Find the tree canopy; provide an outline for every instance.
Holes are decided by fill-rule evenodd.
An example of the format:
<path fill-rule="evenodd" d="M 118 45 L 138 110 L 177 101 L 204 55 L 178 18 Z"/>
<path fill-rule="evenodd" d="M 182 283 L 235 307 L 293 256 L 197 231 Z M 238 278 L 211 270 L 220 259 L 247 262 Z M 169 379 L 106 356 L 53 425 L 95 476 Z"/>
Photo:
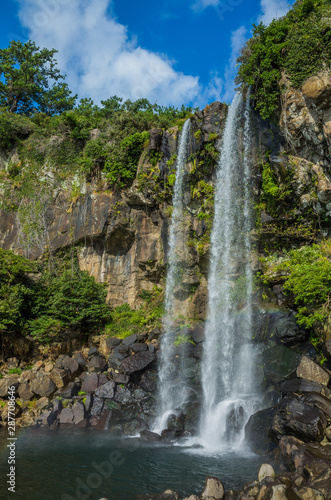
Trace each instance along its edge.
<path fill-rule="evenodd" d="M 24 43 L 20 41 L 11 41 L 8 48 L 0 49 L 0 106 L 12 113 L 18 113 L 28 115 L 39 112 L 49 115 L 59 114 L 74 107 L 77 96 L 72 96 L 67 84 L 63 81 L 66 77 L 61 74 L 54 56 L 57 51 L 54 49 L 50 50 L 45 48 L 41 49 L 32 41 Z"/>

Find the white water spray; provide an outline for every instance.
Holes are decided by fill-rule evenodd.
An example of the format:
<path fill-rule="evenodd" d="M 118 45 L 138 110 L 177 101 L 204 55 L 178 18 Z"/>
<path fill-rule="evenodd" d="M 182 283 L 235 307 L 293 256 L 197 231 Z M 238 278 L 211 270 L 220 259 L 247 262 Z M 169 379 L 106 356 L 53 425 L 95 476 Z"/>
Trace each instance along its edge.
<path fill-rule="evenodd" d="M 177 412 L 185 401 L 188 390 L 184 374 L 185 370 L 185 356 L 176 356 L 175 342 L 176 338 L 175 309 L 175 293 L 181 281 L 181 270 L 185 264 L 184 260 L 186 245 L 185 231 L 183 226 L 185 205 L 184 194 L 185 166 L 188 158 L 191 123 L 188 119 L 184 125 L 181 133 L 176 168 L 176 176 L 173 199 L 173 210 L 169 237 L 168 260 L 168 268 L 165 299 L 165 313 L 163 319 L 164 333 L 161 340 L 161 357 L 159 369 L 159 385 L 160 403 L 158 417 L 155 424 L 154 431 L 159 432 L 166 428 L 169 416 Z"/>
<path fill-rule="evenodd" d="M 252 311 L 250 298 L 253 290 L 253 279 L 249 260 L 251 249 L 249 233 L 252 227 L 250 181 L 250 165 L 251 135 L 249 95 L 245 107 L 242 95 L 237 94 L 230 108 L 225 127 L 217 172 L 214 221 L 211 239 L 211 255 L 208 288 L 209 295 L 208 314 L 202 371 L 203 401 L 200 436 L 202 446 L 214 449 L 238 449 L 242 444 L 245 424 L 257 405 L 257 396 L 253 394 L 254 366 L 254 349 L 250 342 L 252 331 Z"/>

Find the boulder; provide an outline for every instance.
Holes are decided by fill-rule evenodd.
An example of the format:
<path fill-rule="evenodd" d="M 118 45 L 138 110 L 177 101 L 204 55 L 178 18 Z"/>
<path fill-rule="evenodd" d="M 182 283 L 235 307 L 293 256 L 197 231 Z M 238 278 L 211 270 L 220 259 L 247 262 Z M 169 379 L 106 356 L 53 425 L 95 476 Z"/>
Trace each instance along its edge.
<path fill-rule="evenodd" d="M 27 401 L 33 398 L 34 397 L 34 393 L 31 391 L 30 384 L 26 383 L 24 383 L 20 385 L 18 390 L 19 396 L 23 401 Z"/>
<path fill-rule="evenodd" d="M 50 376 L 57 388 L 60 388 L 66 386 L 69 382 L 70 379 L 67 370 L 56 368 L 55 368 L 50 372 Z"/>
<path fill-rule="evenodd" d="M 245 428 L 245 436 L 246 440 L 251 448 L 256 454 L 261 455 L 267 455 L 271 450 L 275 448 L 275 444 L 270 440 L 269 435 L 271 430 L 273 419 L 277 408 L 268 408 L 263 410 L 259 411 L 251 416 Z"/>
<path fill-rule="evenodd" d="M 318 476 L 331 470 L 331 443 L 324 446 L 317 443 L 305 443 L 298 439 L 292 436 L 284 436 L 279 440 L 279 445 L 283 458 L 288 466 L 292 469 L 301 471 L 301 470 L 305 469 L 305 475 L 308 471 L 309 476 L 314 479 L 318 479 Z"/>
<path fill-rule="evenodd" d="M 204 341 L 205 339 L 205 330 L 203 326 L 202 325 L 198 325 L 191 329 L 190 330 L 190 334 L 195 343 L 198 344 Z"/>
<path fill-rule="evenodd" d="M 324 436 L 324 432 L 327 426 L 327 419 L 324 413 L 319 408 L 313 407 L 307 404 L 298 397 L 287 395 L 280 403 L 276 412 L 275 413 L 272 424 L 272 430 L 277 440 L 281 439 L 282 436 L 294 436 L 305 442 L 314 441 L 321 441 Z"/>
<path fill-rule="evenodd" d="M 91 410 L 91 416 L 97 416 L 101 415 L 104 404 L 104 399 L 99 397 L 94 397 L 93 400 L 93 402 Z"/>
<path fill-rule="evenodd" d="M 91 346 L 88 352 L 88 357 L 89 359 L 93 357 L 94 356 L 98 355 L 99 353 L 98 349 L 94 346 Z"/>
<path fill-rule="evenodd" d="M 145 441 L 152 442 L 160 442 L 161 440 L 161 436 L 158 434 L 154 432 L 148 430 L 144 430 L 140 432 L 140 438 Z"/>
<path fill-rule="evenodd" d="M 121 370 L 123 373 L 130 374 L 144 369 L 148 366 L 155 361 L 156 357 L 155 354 L 148 351 L 144 351 L 133 355 L 129 357 L 124 359 L 121 364 Z"/>
<path fill-rule="evenodd" d="M 308 379 L 326 386 L 328 385 L 330 379 L 330 375 L 319 365 L 310 359 L 305 356 L 303 356 L 297 369 L 296 373 L 299 378 Z"/>
<path fill-rule="evenodd" d="M 120 385 L 116 387 L 116 392 L 114 397 L 115 401 L 116 401 L 123 404 L 127 404 L 131 398 L 131 394 L 129 390 L 125 387 L 123 387 Z"/>
<path fill-rule="evenodd" d="M 78 351 L 74 354 L 73 358 L 83 370 L 84 369 L 87 367 L 87 361 L 86 357 L 81 353 L 83 352 Z"/>
<path fill-rule="evenodd" d="M 87 368 L 89 372 L 102 372 L 108 369 L 108 364 L 106 360 L 100 355 L 97 355 L 92 357 L 88 363 Z"/>
<path fill-rule="evenodd" d="M 205 488 L 202 494 L 201 498 L 204 500 L 221 500 L 224 498 L 225 490 L 224 492 L 224 487 L 221 481 L 218 479 L 214 477 L 210 476 L 207 476 L 205 482 Z"/>
<path fill-rule="evenodd" d="M 307 331 L 299 327 L 294 316 L 290 314 L 284 314 L 278 316 L 274 323 L 274 329 L 276 337 L 285 345 L 294 345 L 303 341 L 307 338 Z"/>
<path fill-rule="evenodd" d="M 96 392 L 95 390 L 95 395 L 98 397 L 102 398 L 111 399 L 114 397 L 115 389 L 115 381 L 111 380 L 97 388 Z"/>
<path fill-rule="evenodd" d="M 307 486 L 303 487 L 295 490 L 300 500 L 326 500 L 326 497 L 319 491 L 313 489 Z"/>
<path fill-rule="evenodd" d="M 268 381 L 274 384 L 276 384 L 293 375 L 295 372 L 300 362 L 301 356 L 297 353 L 282 345 L 276 345 L 266 350 L 263 354 L 263 364 L 265 376 Z"/>
<path fill-rule="evenodd" d="M 66 386 L 57 390 L 55 394 L 55 396 L 61 397 L 66 399 L 70 399 L 77 395 L 78 393 L 79 388 L 77 384 L 75 382 L 71 382 Z"/>
<path fill-rule="evenodd" d="M 84 404 L 80 402 L 76 402 L 72 408 L 74 424 L 77 425 L 83 421 L 85 417 L 85 411 Z"/>
<path fill-rule="evenodd" d="M 59 417 L 59 421 L 61 425 L 73 424 L 73 419 L 74 417 L 72 408 L 68 407 L 62 410 Z"/>
<path fill-rule="evenodd" d="M 95 392 L 98 386 L 98 375 L 95 373 L 92 374 L 87 376 L 82 385 L 82 391 L 86 392 L 87 393 L 91 393 Z"/>
<path fill-rule="evenodd" d="M 50 410 L 48 410 L 45 412 L 37 418 L 37 424 L 44 426 L 49 426 L 53 425 L 57 418 L 57 412 Z"/>
<path fill-rule="evenodd" d="M 258 475 L 258 479 L 260 483 L 267 477 L 275 478 L 275 473 L 273 467 L 269 464 L 264 464 L 260 467 Z"/>
<path fill-rule="evenodd" d="M 32 379 L 30 388 L 33 393 L 38 395 L 42 397 L 47 397 L 51 395 L 56 389 L 56 385 L 50 377 L 50 376 L 39 371 L 38 371 L 33 379 Z"/>
<path fill-rule="evenodd" d="M 0 381 L 0 397 L 3 398 L 7 397 L 9 387 L 14 386 L 16 391 L 20 385 L 17 378 L 15 377 L 9 376 L 1 380 Z"/>
<path fill-rule="evenodd" d="M 122 373 L 116 373 L 116 371 L 113 375 L 113 377 L 114 381 L 118 384 L 124 385 L 128 384 L 129 380 L 129 375 L 126 375 Z"/>
<path fill-rule="evenodd" d="M 56 368 L 63 369 L 67 371 L 72 375 L 74 375 L 79 369 L 79 365 L 76 359 L 69 357 L 71 356 L 65 355 L 61 355 L 57 360 L 55 363 L 54 367 Z"/>
<path fill-rule="evenodd" d="M 136 342 L 137 340 L 137 335 L 135 334 L 133 334 L 127 337 L 122 340 L 122 344 L 126 346 L 130 346 Z"/>
<path fill-rule="evenodd" d="M 135 343 L 131 345 L 130 348 L 133 353 L 137 353 L 142 351 L 146 351 L 149 346 L 148 347 L 146 343 Z"/>

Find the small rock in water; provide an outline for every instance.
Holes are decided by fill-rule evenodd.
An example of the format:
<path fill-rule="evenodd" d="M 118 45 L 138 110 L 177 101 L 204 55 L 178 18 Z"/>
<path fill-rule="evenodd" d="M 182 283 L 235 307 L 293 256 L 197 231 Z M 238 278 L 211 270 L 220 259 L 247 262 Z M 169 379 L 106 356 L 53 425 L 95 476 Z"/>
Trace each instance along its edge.
<path fill-rule="evenodd" d="M 273 467 L 269 464 L 263 464 L 260 468 L 258 475 L 258 479 L 260 483 L 267 477 L 275 478 L 275 473 Z"/>
<path fill-rule="evenodd" d="M 208 476 L 205 481 L 205 488 L 202 494 L 201 498 L 205 500 L 222 500 L 224 497 L 224 487 L 222 483 L 219 479 L 214 477 Z"/>

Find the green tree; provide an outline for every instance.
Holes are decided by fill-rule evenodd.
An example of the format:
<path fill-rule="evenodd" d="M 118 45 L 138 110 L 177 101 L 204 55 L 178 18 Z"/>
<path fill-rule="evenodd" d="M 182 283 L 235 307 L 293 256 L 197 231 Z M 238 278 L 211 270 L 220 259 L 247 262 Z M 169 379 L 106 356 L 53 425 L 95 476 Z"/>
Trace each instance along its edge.
<path fill-rule="evenodd" d="M 42 49 L 36 46 L 34 42 L 30 41 L 23 43 L 19 41 L 12 41 L 7 49 L 0 49 L 0 106 L 7 108 L 9 112 L 14 112 L 28 115 L 29 114 L 40 111 L 50 115 L 60 113 L 73 107 L 77 96 L 72 96 L 68 86 L 62 81 L 65 77 L 60 74 L 60 70 L 56 66 L 57 63 L 54 57 L 56 50 Z"/>

